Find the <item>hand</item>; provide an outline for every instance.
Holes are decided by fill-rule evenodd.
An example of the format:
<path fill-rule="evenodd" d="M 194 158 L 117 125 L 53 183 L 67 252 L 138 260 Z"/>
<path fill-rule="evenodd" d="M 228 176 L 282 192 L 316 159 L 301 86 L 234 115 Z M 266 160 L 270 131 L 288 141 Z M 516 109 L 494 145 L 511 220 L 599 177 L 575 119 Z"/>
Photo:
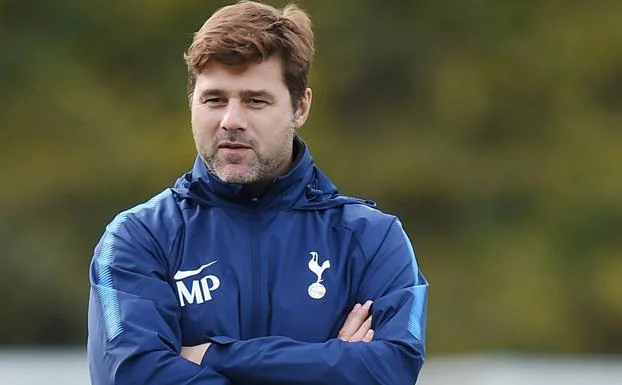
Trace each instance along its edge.
<path fill-rule="evenodd" d="M 208 348 L 210 347 L 211 343 L 204 343 L 204 344 L 193 346 L 183 346 L 181 350 L 181 354 L 180 355 L 190 361 L 196 363 L 194 364 L 200 365 L 205 354 Z"/>
<path fill-rule="evenodd" d="M 368 301 L 361 305 L 357 303 L 347 317 L 341 330 L 339 331 L 338 336 L 341 340 L 348 342 L 357 342 L 361 341 L 366 342 L 370 342 L 373 338 L 374 332 L 371 328 L 372 322 L 372 317 L 368 314 L 372 304 L 372 301 Z"/>

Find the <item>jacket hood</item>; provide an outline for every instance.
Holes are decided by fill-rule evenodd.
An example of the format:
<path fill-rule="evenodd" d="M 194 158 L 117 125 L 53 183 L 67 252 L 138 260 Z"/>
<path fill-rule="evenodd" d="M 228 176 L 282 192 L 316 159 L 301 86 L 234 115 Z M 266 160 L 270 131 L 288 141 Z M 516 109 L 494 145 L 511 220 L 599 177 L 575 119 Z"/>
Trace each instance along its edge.
<path fill-rule="evenodd" d="M 174 185 L 173 192 L 181 198 L 189 199 L 201 205 L 208 206 L 218 206 L 241 209 L 276 209 L 319 210 L 349 204 L 364 204 L 374 207 L 374 202 L 351 197 L 340 194 L 335 186 L 329 179 L 314 163 L 305 141 L 296 136 L 294 142 L 294 150 L 296 154 L 296 159 L 292 168 L 285 174 L 275 179 L 267 185 L 261 194 L 257 196 L 252 194 L 248 185 L 225 183 L 209 170 L 200 156 L 196 157 L 192 170 L 179 178 Z"/>

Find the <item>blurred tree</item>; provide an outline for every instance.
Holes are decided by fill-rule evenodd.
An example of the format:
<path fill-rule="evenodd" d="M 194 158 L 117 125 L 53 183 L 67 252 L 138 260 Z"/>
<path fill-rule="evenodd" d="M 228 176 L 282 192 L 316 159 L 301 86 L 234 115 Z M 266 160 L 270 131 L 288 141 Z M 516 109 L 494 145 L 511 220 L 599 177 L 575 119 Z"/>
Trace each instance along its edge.
<path fill-rule="evenodd" d="M 337 2 L 301 0 L 300 5 L 311 12 L 317 37 L 317 55 L 311 79 L 315 97 L 310 121 L 301 133 L 310 144 L 316 159 L 344 192 L 377 200 L 382 208 L 400 215 L 416 244 L 421 266 L 431 282 L 429 345 L 431 353 L 495 350 L 600 353 L 621 353 L 622 291 L 622 180 L 618 165 L 622 164 L 622 28 L 622 3 L 603 0 L 593 2 L 444 0 L 439 2 L 347 0 Z M 84 344 L 88 262 L 105 225 L 118 212 L 150 198 L 190 167 L 194 156 L 185 95 L 186 77 L 182 54 L 202 22 L 226 1 L 68 1 L 45 2 L 0 0 L 0 171 L 5 185 L 0 191 L 0 239 L 4 246 L 0 290 L 8 294 L 0 324 L 0 344 Z M 271 1 L 281 7 L 287 1 Z"/>

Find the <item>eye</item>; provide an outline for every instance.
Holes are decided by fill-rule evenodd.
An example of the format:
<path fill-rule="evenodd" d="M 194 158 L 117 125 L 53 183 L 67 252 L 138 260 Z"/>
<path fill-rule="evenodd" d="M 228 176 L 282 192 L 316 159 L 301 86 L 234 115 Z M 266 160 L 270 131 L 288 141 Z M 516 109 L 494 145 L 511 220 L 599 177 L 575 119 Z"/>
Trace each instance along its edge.
<path fill-rule="evenodd" d="M 259 99 L 258 99 L 253 98 L 248 100 L 248 103 L 251 107 L 258 108 L 262 107 L 268 104 L 266 101 Z"/>
<path fill-rule="evenodd" d="M 215 106 L 217 106 L 225 104 L 225 102 L 223 98 L 217 97 L 211 97 L 203 99 L 202 103 L 205 104 Z"/>

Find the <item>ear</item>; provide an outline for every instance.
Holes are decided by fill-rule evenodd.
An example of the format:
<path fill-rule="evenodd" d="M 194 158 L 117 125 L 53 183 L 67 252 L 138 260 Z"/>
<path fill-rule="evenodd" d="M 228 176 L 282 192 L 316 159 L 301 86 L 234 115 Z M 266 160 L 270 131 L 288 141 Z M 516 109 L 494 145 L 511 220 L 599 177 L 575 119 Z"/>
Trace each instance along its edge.
<path fill-rule="evenodd" d="M 296 129 L 300 129 L 306 121 L 309 114 L 312 102 L 312 90 L 309 88 L 307 88 L 304 93 L 299 102 L 296 110 L 294 114 L 293 124 Z"/>

